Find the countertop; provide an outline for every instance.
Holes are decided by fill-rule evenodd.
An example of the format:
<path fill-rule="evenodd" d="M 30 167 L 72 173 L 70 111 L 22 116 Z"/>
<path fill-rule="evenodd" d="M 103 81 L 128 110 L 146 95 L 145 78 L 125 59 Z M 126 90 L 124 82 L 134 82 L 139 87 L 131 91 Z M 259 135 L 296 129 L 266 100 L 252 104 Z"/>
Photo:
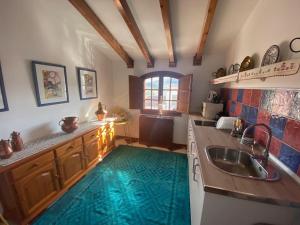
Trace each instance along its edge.
<path fill-rule="evenodd" d="M 42 138 L 37 139 L 25 144 L 24 149 L 18 152 L 14 152 L 10 158 L 6 159 L 0 159 L 0 172 L 2 172 L 12 165 L 13 165 L 21 161 L 26 159 L 44 152 L 54 147 L 64 143 L 84 134 L 97 128 L 109 122 L 113 122 L 113 119 L 108 119 L 103 121 L 94 121 L 82 123 L 79 124 L 79 128 L 72 133 L 57 132 Z"/>
<path fill-rule="evenodd" d="M 240 144 L 237 138 L 231 137 L 229 133 L 212 127 L 196 126 L 193 121 L 200 118 L 192 115 L 189 117 L 193 120 L 192 124 L 198 151 L 198 155 L 200 162 L 201 175 L 204 187 L 204 191 L 239 198 L 248 200 L 252 200 L 284 206 L 295 207 L 300 208 L 300 185 L 282 169 L 271 161 L 270 163 L 277 168 L 281 176 L 280 180 L 272 182 L 270 181 L 264 181 L 238 177 L 225 173 L 213 166 L 207 157 L 205 150 L 206 146 L 213 145 L 218 145 L 236 148 L 244 151 L 251 152 L 249 147 Z"/>

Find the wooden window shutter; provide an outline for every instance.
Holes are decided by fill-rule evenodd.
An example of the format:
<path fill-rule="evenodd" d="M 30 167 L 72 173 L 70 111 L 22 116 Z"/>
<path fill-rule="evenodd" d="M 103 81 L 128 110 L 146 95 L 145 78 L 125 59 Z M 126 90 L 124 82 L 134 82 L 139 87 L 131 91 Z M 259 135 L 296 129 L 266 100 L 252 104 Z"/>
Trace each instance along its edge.
<path fill-rule="evenodd" d="M 192 88 L 192 80 L 193 76 L 191 73 L 190 75 L 186 75 L 180 78 L 179 81 L 178 101 L 177 107 L 177 111 L 183 113 L 189 113 L 190 104 L 190 100 Z"/>
<path fill-rule="evenodd" d="M 136 76 L 129 75 L 129 109 L 141 109 L 142 107 L 143 101 L 142 103 L 143 93 L 143 86 L 142 79 Z"/>

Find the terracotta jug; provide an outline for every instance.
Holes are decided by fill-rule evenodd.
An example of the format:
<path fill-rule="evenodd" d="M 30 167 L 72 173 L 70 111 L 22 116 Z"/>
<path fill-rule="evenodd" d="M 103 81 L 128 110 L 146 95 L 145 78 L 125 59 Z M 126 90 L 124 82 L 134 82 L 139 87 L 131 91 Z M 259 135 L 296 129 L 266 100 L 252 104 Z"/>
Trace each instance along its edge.
<path fill-rule="evenodd" d="M 59 125 L 60 125 L 62 130 L 67 133 L 71 133 L 77 129 L 78 127 L 78 122 L 79 118 L 77 117 L 66 117 L 61 120 L 60 119 Z"/>
<path fill-rule="evenodd" d="M 12 148 L 10 144 L 10 140 L 1 140 L 0 143 L 0 157 L 1 159 L 5 159 L 10 158 L 13 152 Z"/>
<path fill-rule="evenodd" d="M 11 143 L 13 151 L 19 151 L 23 149 L 24 147 L 23 141 L 21 137 L 19 132 L 17 132 L 13 131 L 11 135 Z"/>

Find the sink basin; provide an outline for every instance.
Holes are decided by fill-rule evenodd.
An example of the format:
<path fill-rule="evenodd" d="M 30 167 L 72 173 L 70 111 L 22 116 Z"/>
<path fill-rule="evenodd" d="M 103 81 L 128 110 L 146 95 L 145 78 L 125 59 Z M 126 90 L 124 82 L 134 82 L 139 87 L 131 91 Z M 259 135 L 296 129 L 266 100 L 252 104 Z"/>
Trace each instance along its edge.
<path fill-rule="evenodd" d="M 275 170 L 276 169 L 269 164 L 267 170 L 255 159 L 251 155 L 246 152 L 239 150 L 231 148 L 220 146 L 208 146 L 206 149 L 206 153 L 210 162 L 216 167 L 222 171 L 229 174 L 236 176 L 248 178 L 253 179 L 258 179 L 263 180 L 274 181 L 279 179 L 279 173 Z"/>

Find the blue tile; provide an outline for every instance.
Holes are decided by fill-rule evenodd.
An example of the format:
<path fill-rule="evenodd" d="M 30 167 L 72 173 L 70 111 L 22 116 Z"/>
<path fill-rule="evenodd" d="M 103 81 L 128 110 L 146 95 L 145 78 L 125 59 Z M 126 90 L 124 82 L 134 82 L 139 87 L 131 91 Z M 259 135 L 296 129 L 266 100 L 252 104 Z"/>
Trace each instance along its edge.
<path fill-rule="evenodd" d="M 238 102 L 242 102 L 243 100 L 244 89 L 239 89 L 238 92 L 237 100 Z"/>
<path fill-rule="evenodd" d="M 286 125 L 287 119 L 284 117 L 280 117 L 272 116 L 270 120 L 270 126 L 272 130 L 273 135 L 278 138 L 282 140 L 284 134 L 284 130 Z"/>
<path fill-rule="evenodd" d="M 292 148 L 284 144 L 282 144 L 282 145 L 279 157 L 280 160 L 294 172 L 297 173 L 298 168 L 300 164 L 300 153 L 295 150 Z"/>
<path fill-rule="evenodd" d="M 247 119 L 250 123 L 255 124 L 257 120 L 258 110 L 257 108 L 253 107 L 249 107 L 247 118 Z"/>
<path fill-rule="evenodd" d="M 247 117 L 249 113 L 249 107 L 245 105 L 242 105 L 242 109 L 241 116 L 242 119 L 247 120 Z"/>
<path fill-rule="evenodd" d="M 236 104 L 236 102 L 232 101 L 231 104 L 230 108 L 230 112 L 233 113 L 235 112 Z"/>

